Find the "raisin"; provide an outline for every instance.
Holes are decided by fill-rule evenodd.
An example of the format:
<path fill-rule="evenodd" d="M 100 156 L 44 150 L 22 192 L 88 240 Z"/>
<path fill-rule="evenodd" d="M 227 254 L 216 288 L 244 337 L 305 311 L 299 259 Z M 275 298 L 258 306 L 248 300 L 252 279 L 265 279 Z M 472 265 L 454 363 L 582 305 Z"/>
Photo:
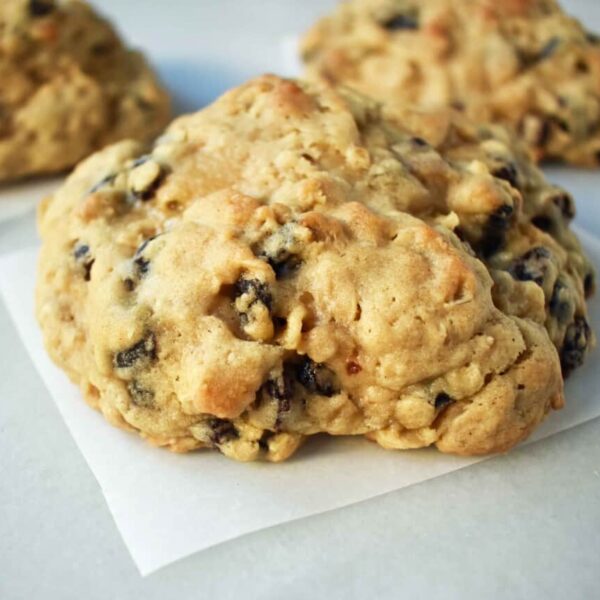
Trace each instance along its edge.
<path fill-rule="evenodd" d="M 442 392 L 436 395 L 434 405 L 436 410 L 439 410 L 455 402 L 455 401 L 451 396 L 444 392 Z"/>
<path fill-rule="evenodd" d="M 89 245 L 85 244 L 79 244 L 75 246 L 73 253 L 75 260 L 82 266 L 85 281 L 88 282 L 91 280 L 91 270 L 95 261 L 95 259 L 91 256 L 90 251 Z"/>
<path fill-rule="evenodd" d="M 109 174 L 96 183 L 90 190 L 89 193 L 91 194 L 95 193 L 99 191 L 103 188 L 113 184 L 116 178 L 116 174 Z"/>
<path fill-rule="evenodd" d="M 411 138 L 411 143 L 415 146 L 424 148 L 429 146 L 429 144 L 422 138 L 418 137 L 415 137 Z"/>
<path fill-rule="evenodd" d="M 535 143 L 538 148 L 544 148 L 548 143 L 552 135 L 552 129 L 550 121 L 542 119 L 540 128 Z"/>
<path fill-rule="evenodd" d="M 575 216 L 575 205 L 572 196 L 562 190 L 555 195 L 551 197 L 550 201 L 556 205 L 560 210 L 565 219 L 572 220 Z"/>
<path fill-rule="evenodd" d="M 286 260 L 279 262 L 268 260 L 269 264 L 275 273 L 276 279 L 280 280 L 289 277 L 295 273 L 300 267 L 302 262 L 299 258 L 291 256 Z"/>
<path fill-rule="evenodd" d="M 154 335 L 150 334 L 129 348 L 116 353 L 113 360 L 114 366 L 120 369 L 142 366 L 156 359 L 156 343 Z"/>
<path fill-rule="evenodd" d="M 563 374 L 566 377 L 575 369 L 583 364 L 589 344 L 591 340 L 591 330 L 586 319 L 582 316 L 578 316 L 568 328 L 565 335 L 562 349 L 560 355 Z"/>
<path fill-rule="evenodd" d="M 30 15 L 36 17 L 40 17 L 47 16 L 55 10 L 55 5 L 54 0 L 29 0 L 29 11 Z"/>
<path fill-rule="evenodd" d="M 512 206 L 508 205 L 503 205 L 493 213 L 489 217 L 481 239 L 477 245 L 476 249 L 482 256 L 486 258 L 490 256 L 500 249 L 504 244 L 507 230 L 510 228 L 510 224 L 512 219 L 514 210 Z"/>
<path fill-rule="evenodd" d="M 413 15 L 405 14 L 399 14 L 389 19 L 382 23 L 382 26 L 386 29 L 390 31 L 405 30 L 415 30 L 419 28 L 419 23 L 417 17 Z"/>
<path fill-rule="evenodd" d="M 266 260 L 273 270 L 278 280 L 283 279 L 290 276 L 300 268 L 302 261 L 297 255 L 299 244 L 295 230 L 297 226 L 295 223 L 288 223 L 282 227 L 263 242 L 263 247 L 258 251 L 258 255 L 261 259 Z"/>
<path fill-rule="evenodd" d="M 540 215 L 533 217 L 531 221 L 533 225 L 542 231 L 547 232 L 551 232 L 554 228 L 555 223 L 554 223 L 553 219 L 545 215 Z"/>
<path fill-rule="evenodd" d="M 133 169 L 144 164 L 150 160 L 151 156 L 149 155 L 144 155 L 135 159 L 131 165 L 131 169 Z"/>
<path fill-rule="evenodd" d="M 534 247 L 516 260 L 511 264 L 508 270 L 514 279 L 521 281 L 532 281 L 543 287 L 544 280 L 548 269 L 548 264 L 551 257 L 550 251 L 543 247 Z"/>
<path fill-rule="evenodd" d="M 546 59 L 552 56 L 561 43 L 561 39 L 554 37 L 548 41 L 538 53 L 537 60 L 541 61 Z"/>
<path fill-rule="evenodd" d="M 125 288 L 128 292 L 132 292 L 135 288 L 135 282 L 130 278 L 126 278 L 123 282 Z"/>
<path fill-rule="evenodd" d="M 587 299 L 592 296 L 594 292 L 595 288 L 595 278 L 593 273 L 589 273 L 585 276 L 583 284 L 584 286 L 584 292 Z"/>
<path fill-rule="evenodd" d="M 593 45 L 600 44 L 600 36 L 594 33 L 590 32 L 586 32 L 586 40 Z"/>
<path fill-rule="evenodd" d="M 234 284 L 234 297 L 236 298 L 250 293 L 254 298 L 251 303 L 250 306 L 256 302 L 260 302 L 266 306 L 270 311 L 272 307 L 272 297 L 268 285 L 256 279 L 247 279 L 241 278 Z"/>
<path fill-rule="evenodd" d="M 266 430 L 264 432 L 259 440 L 259 447 L 264 451 L 268 451 L 269 449 L 269 440 L 275 435 L 273 432 Z"/>
<path fill-rule="evenodd" d="M 97 57 L 101 57 L 110 53 L 114 49 L 114 45 L 111 43 L 104 43 L 100 42 L 92 45 L 90 49 L 91 53 Z"/>
<path fill-rule="evenodd" d="M 557 37 L 553 37 L 543 46 L 537 52 L 522 51 L 520 54 L 521 62 L 524 68 L 530 68 L 535 66 L 539 63 L 549 58 L 554 54 L 556 50 L 561 44 L 561 40 Z"/>
<path fill-rule="evenodd" d="M 135 253 L 135 256 L 140 256 L 147 247 L 152 241 L 158 237 L 158 235 L 154 235 L 146 239 L 137 249 Z"/>
<path fill-rule="evenodd" d="M 150 261 L 145 258 L 140 256 L 134 260 L 134 264 L 136 268 L 138 276 L 141 277 L 146 276 L 150 269 Z"/>
<path fill-rule="evenodd" d="M 329 397 L 333 396 L 336 392 L 335 379 L 335 374 L 323 364 L 316 363 L 306 356 L 296 367 L 296 377 L 303 387 L 310 392 Z"/>
<path fill-rule="evenodd" d="M 93 259 L 88 262 L 87 262 L 83 265 L 84 269 L 84 280 L 88 283 L 91 279 L 91 271 L 95 261 L 94 259 Z"/>
<path fill-rule="evenodd" d="M 291 373 L 287 364 L 284 368 L 283 375 L 275 379 L 269 379 L 265 385 L 266 392 L 273 398 L 279 401 L 288 401 L 292 398 L 294 390 L 294 385 Z"/>
<path fill-rule="evenodd" d="M 275 424 L 276 432 L 280 429 L 284 415 L 290 411 L 291 407 L 291 403 L 294 393 L 293 369 L 288 365 L 284 365 L 282 376 L 267 381 L 264 387 L 267 394 L 277 401 L 277 414 Z"/>
<path fill-rule="evenodd" d="M 519 189 L 518 180 L 518 172 L 515 163 L 508 163 L 493 171 L 492 175 L 497 178 L 507 181 L 514 189 Z"/>
<path fill-rule="evenodd" d="M 211 429 L 211 434 L 210 438 L 213 444 L 218 446 L 239 437 L 239 433 L 231 421 L 217 418 L 214 418 L 209 421 L 209 425 Z"/>
<path fill-rule="evenodd" d="M 553 136 L 553 132 L 555 128 L 558 128 L 565 132 L 569 132 L 570 128 L 568 123 L 563 119 L 554 115 L 550 115 L 545 117 L 539 116 L 537 118 L 539 122 L 539 127 L 537 133 L 533 142 L 539 149 L 543 149 L 547 147 Z"/>
<path fill-rule="evenodd" d="M 142 256 L 142 254 L 147 247 L 152 241 L 159 236 L 155 235 L 145 240 L 138 248 L 135 253 L 133 261 L 138 277 L 144 277 L 149 272 L 150 268 L 150 260 Z"/>
<path fill-rule="evenodd" d="M 75 259 L 79 260 L 88 255 L 90 251 L 90 247 L 86 244 L 80 244 L 75 247 L 74 251 L 74 255 Z"/>
<path fill-rule="evenodd" d="M 137 406 L 143 408 L 150 408 L 154 407 L 155 401 L 155 395 L 153 391 L 145 388 L 136 381 L 134 380 L 128 383 L 127 387 L 132 403 Z"/>
<path fill-rule="evenodd" d="M 549 310 L 551 315 L 556 318 L 559 323 L 566 323 L 571 318 L 572 312 L 572 305 L 570 297 L 569 289 L 563 281 L 559 280 L 555 284 L 549 304 Z"/>

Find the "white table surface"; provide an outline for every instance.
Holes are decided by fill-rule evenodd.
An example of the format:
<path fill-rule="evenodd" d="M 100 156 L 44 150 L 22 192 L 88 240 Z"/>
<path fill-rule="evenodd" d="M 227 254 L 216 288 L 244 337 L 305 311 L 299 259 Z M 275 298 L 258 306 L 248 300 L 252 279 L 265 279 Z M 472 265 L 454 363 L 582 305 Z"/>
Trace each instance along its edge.
<path fill-rule="evenodd" d="M 434 480 L 344 509 L 251 534 L 188 558 L 147 577 L 140 577 L 114 525 L 98 485 L 81 456 L 21 344 L 4 307 L 0 303 L 0 599 L 164 599 L 305 598 L 518 599 L 600 599 L 600 419 L 549 439 Z M 146 49 L 177 96 L 179 107 L 190 110 L 213 99 L 214 95 L 256 73 L 280 70 L 279 46 L 283 35 L 302 31 L 318 13 L 335 3 L 331 0 L 102 0 L 102 9 L 117 20 L 130 40 Z M 555 170 L 549 176 L 577 193 L 580 225 L 600 236 L 600 210 L 592 190 L 600 190 L 600 174 Z M 32 213 L 0 224 L 0 253 L 31 245 L 36 238 Z M 565 0 L 564 4 L 593 28 L 600 31 L 600 3 L 596 0 Z"/>

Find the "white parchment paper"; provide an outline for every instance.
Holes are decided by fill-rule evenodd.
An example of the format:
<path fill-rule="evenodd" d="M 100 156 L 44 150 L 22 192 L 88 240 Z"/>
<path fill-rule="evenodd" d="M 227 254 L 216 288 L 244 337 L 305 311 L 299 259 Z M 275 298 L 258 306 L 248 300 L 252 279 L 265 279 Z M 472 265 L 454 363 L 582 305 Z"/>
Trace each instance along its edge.
<path fill-rule="evenodd" d="M 467 459 L 444 455 L 432 450 L 401 452 L 386 451 L 362 439 L 318 439 L 308 443 L 288 462 L 279 465 L 263 464 L 237 464 L 210 450 L 180 456 L 152 448 L 135 436 L 111 427 L 83 401 L 78 390 L 50 360 L 43 349 L 40 333 L 35 321 L 33 296 L 37 250 L 33 248 L 0 258 L 0 292 L 37 370 L 43 379 L 81 451 L 98 481 L 119 530 L 141 573 L 147 574 L 180 558 L 247 533 L 351 504 L 457 470 L 484 459 Z M 585 366 L 570 379 L 567 386 L 567 407 L 549 418 L 531 440 L 537 440 L 600 416 L 600 375 L 596 366 L 598 353 L 594 352 Z M 600 241 L 582 232 L 585 245 L 596 266 L 600 266 Z M 592 324 L 600 324 L 600 300 L 596 298 L 590 303 Z"/>

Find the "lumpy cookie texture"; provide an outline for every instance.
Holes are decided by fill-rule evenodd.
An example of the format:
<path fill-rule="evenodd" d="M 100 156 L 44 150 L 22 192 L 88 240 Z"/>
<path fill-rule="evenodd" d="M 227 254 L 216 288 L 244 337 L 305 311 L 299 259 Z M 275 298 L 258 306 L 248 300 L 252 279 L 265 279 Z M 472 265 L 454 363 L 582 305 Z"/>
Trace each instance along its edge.
<path fill-rule="evenodd" d="M 0 153 L 0 182 L 28 176 L 62 171 L 71 167 L 88 155 L 106 145 L 127 138 L 149 140 L 161 131 L 168 122 L 170 111 L 168 96 L 141 55 L 126 48 L 108 22 L 96 15 L 87 3 L 77 0 L 1 0 L 0 5 Z"/>
<path fill-rule="evenodd" d="M 350 0 L 340 4 L 333 13 L 314 26 L 303 41 L 303 55 L 310 72 L 347 85 L 382 100 L 402 101 L 426 107 L 452 107 L 462 110 L 476 120 L 508 124 L 516 130 L 537 159 L 557 159 L 580 165 L 600 166 L 600 38 L 586 30 L 579 22 L 565 14 L 555 0 Z"/>
<path fill-rule="evenodd" d="M 502 130 L 476 127 L 449 113 L 419 114 L 381 106 L 346 90 L 265 76 L 231 91 L 205 110 L 176 120 L 152 147 L 126 141 L 96 154 L 81 164 L 57 193 L 43 202 L 38 215 L 42 238 L 37 291 L 37 313 L 50 355 L 80 386 L 88 402 L 114 424 L 137 432 L 153 443 L 181 452 L 209 446 L 236 460 L 284 460 L 311 434 L 364 435 L 386 448 L 413 448 L 435 445 L 444 452 L 471 454 L 505 451 L 526 437 L 551 409 L 563 406 L 561 363 L 566 373 L 582 363 L 593 338 L 586 317 L 584 281 L 592 292 L 592 271 L 567 223 L 573 215 L 572 199 L 549 184 Z"/>

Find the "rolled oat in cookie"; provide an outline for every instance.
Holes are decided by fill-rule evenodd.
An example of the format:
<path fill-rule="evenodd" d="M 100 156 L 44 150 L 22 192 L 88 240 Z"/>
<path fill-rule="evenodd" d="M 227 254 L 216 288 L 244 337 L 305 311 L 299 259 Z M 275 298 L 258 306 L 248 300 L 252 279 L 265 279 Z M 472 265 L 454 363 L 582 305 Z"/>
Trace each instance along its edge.
<path fill-rule="evenodd" d="M 467 455 L 506 451 L 528 435 L 551 410 L 563 406 L 563 370 L 570 371 L 584 359 L 593 338 L 585 317 L 584 279 L 592 273 L 569 226 L 573 201 L 548 184 L 505 132 L 479 128 L 450 113 L 413 114 L 383 107 L 348 90 L 263 76 L 233 90 L 199 113 L 177 119 L 153 146 L 123 141 L 83 161 L 59 191 L 43 202 L 38 215 L 42 241 L 37 290 L 37 313 L 50 354 L 81 388 L 87 400 L 112 423 L 138 433 L 152 443 L 180 452 L 211 447 L 236 460 L 286 460 L 311 434 L 364 435 L 387 449 L 415 448 L 434 445 L 443 451 Z M 543 215 L 553 226 L 539 229 L 532 220 Z"/>
<path fill-rule="evenodd" d="M 128 49 L 108 22 L 96 14 L 89 4 L 80 0 L 1 0 L 0 5 L 0 176 L 0 182 L 35 175 L 64 171 L 103 146 L 128 138 L 150 140 L 168 123 L 171 101 L 141 54 Z M 145 174 L 138 177 L 140 181 L 152 176 L 151 168 L 146 168 Z"/>
<path fill-rule="evenodd" d="M 302 51 L 309 73 L 339 84 L 345 84 L 381 100 L 401 101 L 427 108 L 451 107 L 461 110 L 475 120 L 509 124 L 526 143 L 536 159 L 559 160 L 592 167 L 600 167 L 600 43 L 598 37 L 587 31 L 583 25 L 563 12 L 556 0 L 350 0 L 340 3 L 333 13 L 317 23 L 304 38 Z"/>

